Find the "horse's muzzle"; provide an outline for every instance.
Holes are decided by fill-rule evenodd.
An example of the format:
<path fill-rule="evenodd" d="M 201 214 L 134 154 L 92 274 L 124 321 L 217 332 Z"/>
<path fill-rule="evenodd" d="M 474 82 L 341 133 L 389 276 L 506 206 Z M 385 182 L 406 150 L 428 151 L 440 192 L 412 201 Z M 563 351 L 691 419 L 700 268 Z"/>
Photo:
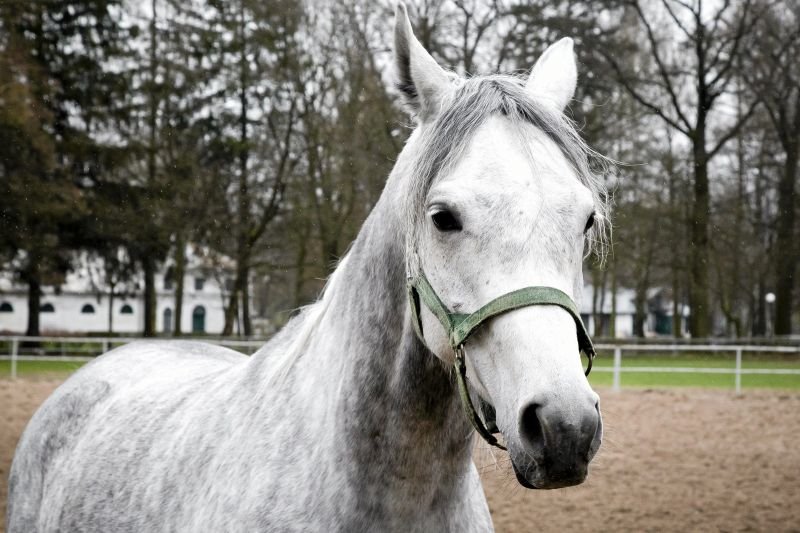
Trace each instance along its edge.
<path fill-rule="evenodd" d="M 554 403 L 531 403 L 521 410 L 519 421 L 519 435 L 522 448 L 511 449 L 512 462 L 518 481 L 527 488 L 546 489 L 560 488 L 580 484 L 587 478 L 589 463 L 599 448 L 602 435 L 602 422 L 596 397 L 594 396 L 583 405 L 559 406 Z"/>

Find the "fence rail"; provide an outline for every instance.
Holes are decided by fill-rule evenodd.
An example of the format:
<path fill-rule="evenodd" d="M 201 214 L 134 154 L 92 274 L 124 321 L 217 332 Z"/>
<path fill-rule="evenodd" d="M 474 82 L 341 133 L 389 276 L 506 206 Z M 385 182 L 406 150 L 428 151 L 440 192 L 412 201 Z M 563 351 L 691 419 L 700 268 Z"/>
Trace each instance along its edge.
<path fill-rule="evenodd" d="M 800 346 L 753 345 L 749 344 L 653 344 L 605 343 L 595 345 L 597 351 L 613 353 L 612 366 L 595 365 L 593 371 L 612 374 L 612 390 L 621 391 L 623 373 L 665 373 L 726 374 L 734 376 L 734 387 L 737 394 L 741 393 L 743 375 L 800 375 L 800 368 L 743 368 L 742 359 L 744 353 L 781 354 L 785 356 L 797 355 L 800 362 Z M 46 337 L 0 336 L 0 343 L 8 346 L 9 354 L 0 354 L 0 360 L 10 360 L 12 380 L 17 377 L 18 362 L 35 361 L 62 362 L 87 362 L 112 348 L 136 341 L 151 340 L 133 337 Z M 675 366 L 623 366 L 623 352 L 641 354 L 649 352 L 677 354 L 681 352 L 694 353 L 728 353 L 734 356 L 734 368 Z M 181 338 L 180 340 L 200 341 L 232 348 L 250 355 L 263 345 L 265 340 L 250 339 L 204 338 Z M 61 355 L 28 355 L 19 353 L 23 343 L 35 343 L 61 346 Z M 69 351 L 65 348 L 69 345 L 82 345 L 80 349 Z"/>
<path fill-rule="evenodd" d="M 87 362 L 113 348 L 137 341 L 170 340 L 178 340 L 173 338 L 168 339 L 127 337 L 78 337 L 48 336 L 0 336 L 0 343 L 8 346 L 9 354 L 0 354 L 0 360 L 10 360 L 10 372 L 12 380 L 17 378 L 18 362 Z M 252 339 L 247 340 L 222 338 L 201 338 L 181 337 L 179 340 L 204 342 L 231 348 L 251 354 L 264 345 L 265 341 Z M 40 344 L 56 345 L 60 347 L 61 355 L 28 355 L 19 353 L 23 344 Z M 75 349 L 68 354 L 65 347 L 69 345 L 80 345 L 80 349 Z M 36 350 L 43 351 L 41 347 Z"/>
<path fill-rule="evenodd" d="M 742 363 L 743 353 L 794 354 L 800 356 L 800 346 L 747 345 L 725 344 L 710 344 L 706 345 L 688 344 L 599 344 L 595 346 L 598 351 L 613 351 L 613 366 L 595 366 L 593 370 L 613 373 L 612 382 L 612 390 L 617 391 L 621 390 L 621 376 L 623 372 L 650 373 L 688 373 L 711 374 L 734 374 L 734 387 L 737 394 L 741 394 L 742 385 L 741 381 L 743 375 L 754 374 L 769 375 L 800 375 L 800 369 L 779 369 L 743 368 Z M 735 354 L 735 368 L 674 367 L 644 366 L 622 366 L 622 354 L 623 350 L 637 353 L 650 352 L 665 352 L 676 353 L 680 352 L 699 353 L 730 353 Z"/>

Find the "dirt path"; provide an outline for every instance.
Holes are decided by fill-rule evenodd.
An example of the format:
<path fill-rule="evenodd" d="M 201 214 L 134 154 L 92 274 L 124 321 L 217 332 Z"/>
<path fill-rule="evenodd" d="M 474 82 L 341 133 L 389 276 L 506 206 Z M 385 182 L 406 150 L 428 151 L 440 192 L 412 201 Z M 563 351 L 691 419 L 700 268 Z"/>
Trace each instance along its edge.
<path fill-rule="evenodd" d="M 512 474 L 492 471 L 484 474 L 484 485 L 498 531 L 800 531 L 800 395 L 769 392 L 749 392 L 742 399 L 723 391 L 683 390 L 600 392 L 606 430 L 603 446 L 586 483 L 579 487 L 543 492 L 526 491 L 514 485 Z M 478 463 L 487 464 L 485 450 Z"/>
<path fill-rule="evenodd" d="M 729 392 L 696 390 L 630 391 L 617 394 L 600 390 L 607 434 L 600 454 L 594 462 L 589 481 L 580 487 L 551 491 L 528 491 L 518 486 L 504 456 L 498 455 L 497 466 L 485 447 L 475 453 L 498 532 L 529 531 L 800 531 L 800 395 L 795 393 L 751 392 L 739 399 Z M 58 381 L 0 380 L 0 529 L 4 523 L 8 471 L 16 442 L 28 418 L 57 385 Z"/>

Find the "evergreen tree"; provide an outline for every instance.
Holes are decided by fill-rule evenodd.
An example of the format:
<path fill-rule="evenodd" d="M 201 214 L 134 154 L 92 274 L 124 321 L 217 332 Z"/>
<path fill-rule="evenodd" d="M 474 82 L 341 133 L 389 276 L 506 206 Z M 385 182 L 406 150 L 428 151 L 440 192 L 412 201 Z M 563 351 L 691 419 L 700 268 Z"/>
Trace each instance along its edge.
<path fill-rule="evenodd" d="M 118 22 L 121 7 L 119 0 L 44 0 L 35 2 L 8 0 L 0 5 L 0 20 L 3 36 L 0 52 L 0 74 L 6 82 L 2 84 L 1 136 L 7 141 L 0 144 L 0 173 L 3 177 L 0 211 L 4 227 L 2 241 L 7 257 L 29 289 L 28 335 L 38 335 L 40 292 L 43 284 L 57 283 L 70 266 L 71 250 L 92 244 L 84 240 L 87 217 L 86 191 L 102 165 L 104 149 L 95 136 L 112 118 L 109 112 L 119 88 L 119 79 L 108 67 L 109 61 L 119 50 L 119 44 L 124 41 Z"/>

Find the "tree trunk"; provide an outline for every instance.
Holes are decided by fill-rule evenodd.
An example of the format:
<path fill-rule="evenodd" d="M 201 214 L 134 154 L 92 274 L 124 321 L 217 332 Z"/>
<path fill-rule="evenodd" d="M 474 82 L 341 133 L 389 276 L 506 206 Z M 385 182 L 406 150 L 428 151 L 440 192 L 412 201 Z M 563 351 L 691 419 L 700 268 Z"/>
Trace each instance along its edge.
<path fill-rule="evenodd" d="M 307 251 L 307 242 L 310 231 L 310 222 L 308 217 L 303 217 L 303 230 L 301 233 L 301 237 L 298 241 L 297 261 L 297 266 L 295 278 L 293 300 L 293 308 L 297 309 L 303 304 L 303 290 L 305 283 L 305 266 Z"/>
<path fill-rule="evenodd" d="M 108 313 L 108 334 L 111 335 L 113 334 L 113 315 L 114 293 L 114 286 L 112 285 L 109 290 L 108 297 L 109 304 Z"/>
<path fill-rule="evenodd" d="M 743 321 L 742 309 L 741 270 L 743 228 L 748 222 L 745 217 L 745 208 L 747 204 L 745 185 L 745 176 L 746 152 L 744 135 L 740 133 L 737 137 L 736 153 L 737 157 L 737 200 L 735 208 L 735 218 L 733 230 L 732 253 L 730 272 L 730 282 L 728 286 L 728 295 L 722 298 L 727 301 L 727 313 L 729 320 L 728 328 L 730 336 L 730 325 L 733 324 L 736 338 L 742 337 Z M 741 120 L 743 113 L 741 95 L 737 99 L 737 120 Z M 738 71 L 742 72 L 741 57 L 737 64 Z M 718 257 L 719 270 L 724 273 L 723 265 Z M 726 290 L 722 280 L 717 280 L 724 292 Z M 737 77 L 737 85 L 743 85 L 741 77 Z"/>
<path fill-rule="evenodd" d="M 612 260 L 611 271 L 612 278 L 611 281 L 611 311 L 609 327 L 609 335 L 612 339 L 617 337 L 616 325 L 617 317 L 617 301 L 618 279 L 615 261 Z M 613 242 L 611 253 L 613 258 Z"/>
<path fill-rule="evenodd" d="M 231 336 L 233 333 L 233 328 L 238 314 L 239 282 L 238 275 L 234 285 L 234 288 L 230 295 L 228 305 L 225 312 L 225 319 L 222 334 L 223 337 Z"/>
<path fill-rule="evenodd" d="M 186 263 L 186 259 L 185 244 L 183 236 L 179 233 L 176 240 L 175 263 L 173 281 L 175 289 L 174 298 L 174 315 L 173 334 L 176 338 L 182 335 L 182 317 Z"/>
<path fill-rule="evenodd" d="M 792 309 L 794 282 L 796 267 L 795 253 L 796 247 L 794 242 L 796 210 L 796 178 L 798 163 L 798 151 L 796 146 L 786 152 L 786 161 L 783 175 L 778 187 L 778 204 L 779 214 L 777 222 L 776 251 L 776 279 L 774 329 L 775 335 L 790 335 L 792 331 Z"/>
<path fill-rule="evenodd" d="M 26 334 L 28 336 L 40 336 L 40 316 L 41 294 L 41 285 L 39 277 L 40 276 L 38 263 L 38 259 L 32 256 L 26 275 L 28 283 L 28 320 Z"/>
<path fill-rule="evenodd" d="M 233 329 L 235 324 L 238 325 L 237 330 L 240 334 L 243 327 L 246 335 L 249 327 L 240 323 L 239 318 L 239 311 L 240 297 L 242 300 L 242 305 L 249 305 L 249 295 L 245 296 L 247 281 L 247 277 L 249 274 L 249 256 L 246 250 L 239 249 L 236 260 L 236 272 L 234 282 L 234 286 L 229 299 L 225 314 L 225 321 L 222 336 L 233 336 Z M 249 321 L 249 313 L 247 317 Z"/>
<path fill-rule="evenodd" d="M 250 217 L 250 202 L 248 176 L 249 145 L 247 112 L 248 104 L 247 88 L 248 84 L 247 65 L 246 26 L 244 5 L 240 1 L 239 8 L 239 86 L 240 113 L 239 118 L 239 168 L 238 199 L 237 265 L 235 287 L 226 312 L 225 323 L 223 335 L 232 335 L 234 320 L 239 318 L 238 313 L 239 298 L 241 297 L 242 315 L 239 332 L 243 327 L 245 335 L 249 335 L 251 330 L 249 312 L 249 293 L 248 280 L 251 242 L 250 241 L 251 222 Z"/>
<path fill-rule="evenodd" d="M 767 268 L 759 264 L 756 273 L 756 293 L 752 304 L 751 319 L 751 329 L 753 337 L 761 337 L 766 335 L 767 326 L 766 321 L 766 308 L 765 304 Z M 754 208 L 755 232 L 759 246 L 764 257 L 768 257 L 770 249 L 765 210 L 766 206 L 765 190 L 767 186 L 762 179 L 756 179 L 754 185 Z M 767 158 L 767 144 L 764 136 L 761 140 L 757 165 L 758 175 L 763 177 Z"/>
<path fill-rule="evenodd" d="M 767 330 L 766 310 L 765 299 L 766 293 L 764 281 L 759 279 L 757 295 L 755 303 L 755 315 L 753 321 L 752 335 L 755 337 L 761 337 L 766 336 Z"/>
<path fill-rule="evenodd" d="M 246 259 L 241 268 L 242 272 L 241 299 L 242 313 L 241 311 L 243 332 L 246 337 L 250 337 L 252 334 L 252 326 L 250 314 L 249 272 L 250 273 L 249 259 Z"/>
<path fill-rule="evenodd" d="M 635 301 L 635 313 L 633 325 L 633 335 L 642 338 L 645 336 L 644 326 L 647 318 L 647 308 L 646 287 L 639 287 L 636 292 Z"/>
<path fill-rule="evenodd" d="M 680 292 L 680 272 L 681 268 L 680 259 L 680 248 L 673 248 L 670 255 L 670 265 L 672 288 L 672 322 L 671 326 L 673 338 L 680 338 L 682 335 L 682 308 L 679 296 Z M 678 220 L 678 228 L 684 227 L 680 214 L 679 202 L 677 196 L 677 189 L 674 152 L 673 153 L 672 131 L 667 127 L 666 132 L 668 142 L 669 150 L 667 162 L 669 211 L 672 223 Z M 675 226 L 671 224 L 670 231 L 675 232 Z M 679 231 L 682 235 L 683 230 Z"/>
<path fill-rule="evenodd" d="M 705 143 L 705 125 L 704 115 L 698 116 L 698 126 L 693 141 L 694 171 L 694 191 L 693 214 L 691 224 L 690 256 L 691 260 L 690 311 L 690 328 L 693 338 L 706 338 L 710 336 L 711 332 L 709 297 L 709 281 L 708 270 L 709 246 L 708 230 L 709 226 L 710 204 L 708 173 L 708 164 Z"/>
<path fill-rule="evenodd" d="M 143 262 L 144 280 L 144 319 L 143 336 L 152 337 L 156 335 L 156 319 L 155 262 L 152 250 L 145 248 Z M 149 116 L 148 120 L 149 136 L 147 151 L 148 188 L 150 192 L 154 190 L 156 178 L 156 131 L 158 108 L 158 104 L 155 93 L 155 88 L 151 86 L 149 97 Z M 157 65 L 156 37 L 157 33 L 156 23 L 157 17 L 157 0 L 151 0 L 152 18 L 150 22 L 150 52 L 149 71 L 151 84 L 155 85 Z M 153 196 L 148 193 L 148 200 L 153 201 Z"/>
<path fill-rule="evenodd" d="M 672 335 L 674 338 L 678 338 L 682 337 L 682 307 L 679 300 L 680 289 L 678 272 L 673 265 L 672 280 Z"/>
<path fill-rule="evenodd" d="M 148 337 L 152 337 L 156 335 L 156 298 L 157 300 L 155 285 L 155 260 L 149 255 L 143 259 L 144 282 L 144 327 L 143 336 Z"/>

